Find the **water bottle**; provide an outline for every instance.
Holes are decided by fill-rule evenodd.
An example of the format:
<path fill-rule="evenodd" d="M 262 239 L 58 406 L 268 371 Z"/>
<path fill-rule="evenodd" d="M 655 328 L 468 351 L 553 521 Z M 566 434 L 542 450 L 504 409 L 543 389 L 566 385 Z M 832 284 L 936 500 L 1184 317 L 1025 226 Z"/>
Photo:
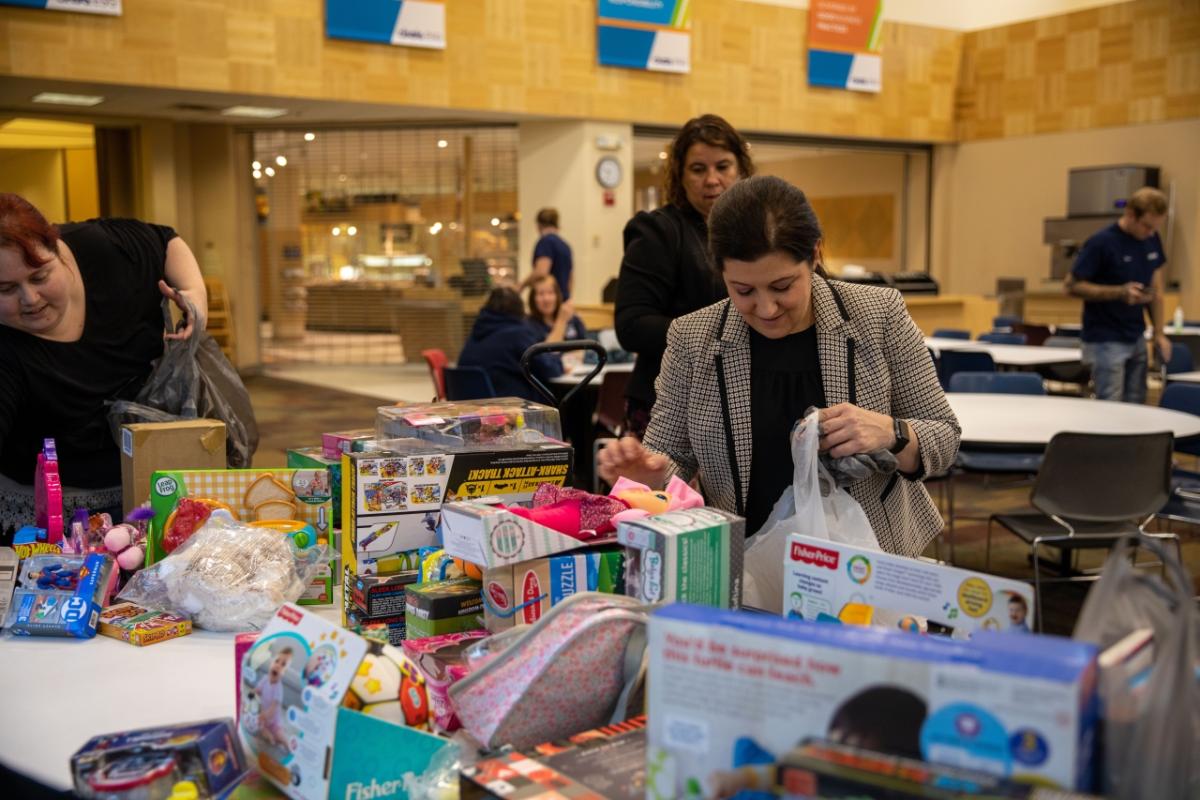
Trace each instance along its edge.
<path fill-rule="evenodd" d="M 1173 332 L 1177 333 L 1181 333 L 1184 325 L 1184 312 L 1181 306 L 1177 306 L 1174 312 L 1173 319 Z"/>

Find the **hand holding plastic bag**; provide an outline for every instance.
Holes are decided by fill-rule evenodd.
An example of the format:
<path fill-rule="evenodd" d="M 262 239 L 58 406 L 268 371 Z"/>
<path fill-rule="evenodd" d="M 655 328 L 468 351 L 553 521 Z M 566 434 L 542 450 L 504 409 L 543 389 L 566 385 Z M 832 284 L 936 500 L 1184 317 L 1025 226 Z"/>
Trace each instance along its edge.
<path fill-rule="evenodd" d="M 839 487 L 819 459 L 819 412 L 814 411 L 795 425 L 790 433 L 794 470 L 793 485 L 783 492 L 760 531 L 747 540 L 744 564 L 743 604 L 781 614 L 783 607 L 783 582 L 788 535 L 797 533 L 864 548 L 881 550 L 866 513 L 858 503 L 845 489 Z"/>

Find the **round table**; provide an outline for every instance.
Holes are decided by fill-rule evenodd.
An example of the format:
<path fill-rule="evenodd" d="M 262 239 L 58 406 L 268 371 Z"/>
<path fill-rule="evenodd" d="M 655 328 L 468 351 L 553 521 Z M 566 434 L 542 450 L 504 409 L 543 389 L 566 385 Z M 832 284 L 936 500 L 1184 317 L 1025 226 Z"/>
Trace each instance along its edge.
<path fill-rule="evenodd" d="M 234 634 L 195 630 L 187 636 L 139 647 L 100 634 L 90 640 L 50 637 L 0 637 L 0 685 L 8 686 L 6 723 L 0 726 L 0 762 L 55 789 L 71 789 L 70 757 L 94 735 L 236 715 Z M 339 605 L 305 607 L 340 625 Z M 335 601 L 341 602 L 340 591 L 335 591 Z"/>
<path fill-rule="evenodd" d="M 573 386 L 579 384 L 594 369 L 595 365 L 584 365 L 575 368 L 558 377 L 550 379 L 549 383 L 565 386 Z M 632 373 L 634 366 L 634 362 L 606 364 L 590 385 L 598 386 L 606 373 Z"/>
<path fill-rule="evenodd" d="M 962 427 L 962 444 L 1029 448 L 1044 447 L 1055 434 L 1066 431 L 1090 433 L 1127 434 L 1172 431 L 1177 439 L 1200 436 L 1200 416 L 1144 405 L 1069 397 L 1005 394 L 946 393 L 947 398 Z"/>
<path fill-rule="evenodd" d="M 997 366 L 1017 368 L 1025 368 L 1055 364 L 1080 363 L 1083 351 L 1079 348 L 1063 348 L 1038 346 L 995 344 L 986 342 L 929 337 L 924 340 L 926 345 L 938 357 L 943 350 L 985 352 L 990 355 Z"/>

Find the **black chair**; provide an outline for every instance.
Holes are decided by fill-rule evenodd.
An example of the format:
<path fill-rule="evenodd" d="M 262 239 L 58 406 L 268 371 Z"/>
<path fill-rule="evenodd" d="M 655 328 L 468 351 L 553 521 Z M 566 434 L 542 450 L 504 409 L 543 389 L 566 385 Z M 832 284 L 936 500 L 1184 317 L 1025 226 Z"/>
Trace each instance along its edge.
<path fill-rule="evenodd" d="M 1159 405 L 1163 408 L 1200 416 L 1200 384 L 1173 382 L 1166 385 L 1161 396 Z M 1190 439 L 1175 445 L 1176 452 L 1180 452 L 1200 458 L 1200 441 Z"/>
<path fill-rule="evenodd" d="M 994 344 L 1007 345 L 1025 345 L 1027 340 L 1025 334 L 1006 331 L 994 331 L 982 334 L 977 337 L 978 341 Z"/>
<path fill-rule="evenodd" d="M 951 376 L 949 388 L 949 392 L 966 393 L 993 393 L 1039 395 L 1045 395 L 1045 389 L 1040 377 L 1034 373 L 1022 372 L 982 372 L 960 371 Z"/>
<path fill-rule="evenodd" d="M 996 372 L 996 365 L 990 354 L 981 350 L 942 350 L 938 359 L 940 380 L 944 389 L 948 388 L 950 380 L 956 372 Z"/>
<path fill-rule="evenodd" d="M 970 340 L 970 331 L 963 329 L 940 328 L 933 330 L 932 337 L 939 338 L 963 340 Z"/>
<path fill-rule="evenodd" d="M 445 386 L 446 399 L 450 401 L 485 399 L 495 397 L 496 393 L 489 375 L 483 368 L 475 366 L 446 366 L 443 370 Z"/>
<path fill-rule="evenodd" d="M 1077 387 L 1077 389 L 1061 392 L 1083 397 L 1087 392 L 1091 374 L 1091 368 L 1081 362 L 1072 363 L 1052 364 L 1038 366 L 1036 370 L 1044 379 L 1061 384 L 1070 384 Z M 1058 333 L 1045 339 L 1041 346 L 1061 348 L 1080 348 L 1081 344 L 1078 331 L 1074 331 L 1074 335 Z"/>
<path fill-rule="evenodd" d="M 1055 435 L 1048 445 L 1031 494 L 1031 503 L 1037 511 L 991 515 L 988 525 L 984 571 L 990 569 L 992 527 L 995 522 L 1030 545 L 1034 577 L 1037 628 L 1040 632 L 1044 620 L 1040 589 L 1043 582 L 1095 580 L 1099 574 L 1072 572 L 1068 556 L 1086 548 L 1110 548 L 1126 533 L 1146 533 L 1145 527 L 1166 504 L 1171 494 L 1171 460 L 1174 436 L 1169 432 L 1126 435 L 1091 434 L 1066 432 Z M 1062 556 L 1062 573 L 1059 577 L 1042 579 L 1040 548 L 1057 548 Z M 1174 539 L 1178 550 L 1180 540 L 1173 534 L 1152 533 L 1147 535 Z"/>
<path fill-rule="evenodd" d="M 1191 372 L 1194 368 L 1194 362 L 1192 353 L 1187 347 L 1177 343 L 1172 349 L 1171 357 L 1165 365 L 1165 369 L 1167 376 L 1178 373 L 1185 372 Z"/>

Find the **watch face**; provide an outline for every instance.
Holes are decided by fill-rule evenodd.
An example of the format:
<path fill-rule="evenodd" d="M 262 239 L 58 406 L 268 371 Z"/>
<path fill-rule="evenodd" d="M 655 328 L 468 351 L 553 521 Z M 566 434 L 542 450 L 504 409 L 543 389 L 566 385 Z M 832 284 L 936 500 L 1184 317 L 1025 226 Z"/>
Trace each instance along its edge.
<path fill-rule="evenodd" d="M 610 156 L 607 156 L 600 159 L 596 168 L 596 176 L 598 181 L 602 187 L 609 189 L 615 188 L 619 183 L 621 179 L 621 166 L 618 160 Z"/>

